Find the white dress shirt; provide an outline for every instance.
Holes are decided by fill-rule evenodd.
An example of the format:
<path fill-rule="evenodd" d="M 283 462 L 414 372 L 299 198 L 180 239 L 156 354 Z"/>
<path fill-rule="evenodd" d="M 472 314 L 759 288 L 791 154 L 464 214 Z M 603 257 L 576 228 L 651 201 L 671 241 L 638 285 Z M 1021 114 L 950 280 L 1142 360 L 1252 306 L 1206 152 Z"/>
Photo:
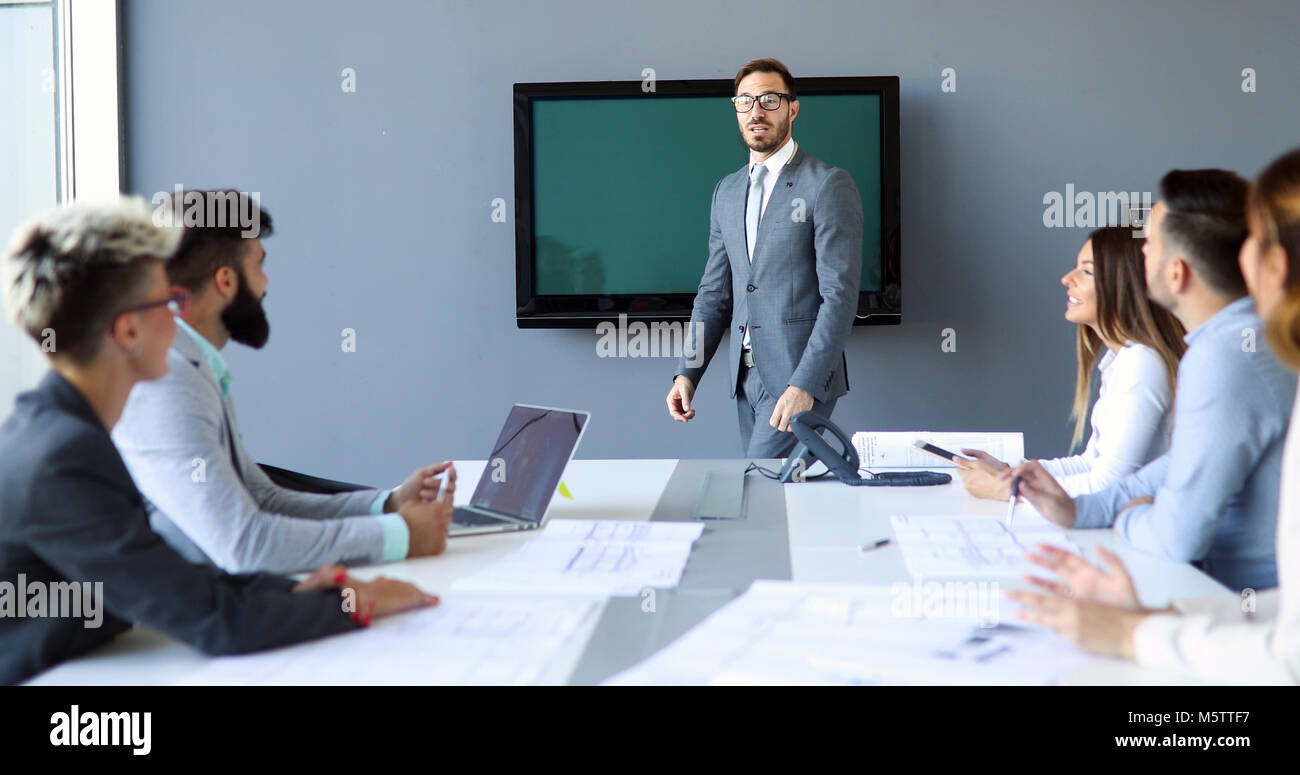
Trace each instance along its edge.
<path fill-rule="evenodd" d="M 1253 615 L 1245 610 L 1244 598 L 1236 595 L 1175 601 L 1174 606 L 1183 615 L 1161 614 L 1146 617 L 1134 633 L 1135 657 L 1140 664 L 1184 672 L 1206 680 L 1234 683 L 1300 684 L 1300 428 L 1293 422 L 1288 431 L 1283 457 L 1276 545 L 1278 588 L 1255 594 Z"/>
<path fill-rule="evenodd" d="M 1083 452 L 1074 456 L 1040 461 L 1071 497 L 1097 492 L 1137 470 L 1169 450 L 1172 427 L 1172 389 L 1164 363 L 1156 351 L 1145 345 L 1130 342 L 1118 351 L 1107 350 L 1099 362 L 1100 380 L 1099 394 L 1090 416 L 1091 436 Z"/>
<path fill-rule="evenodd" d="M 797 144 L 791 135 L 783 146 L 773 154 L 761 162 L 756 162 L 751 152 L 749 171 L 751 177 L 754 169 L 759 163 L 767 167 L 767 172 L 763 181 L 763 196 L 759 214 L 760 222 L 768 201 L 775 188 L 780 171 L 789 161 L 793 156 L 797 148 Z M 751 348 L 749 329 L 747 325 L 744 335 L 742 347 L 747 350 Z M 748 260 L 752 263 L 754 246 L 749 246 Z M 754 109 L 762 109 L 756 103 Z"/>

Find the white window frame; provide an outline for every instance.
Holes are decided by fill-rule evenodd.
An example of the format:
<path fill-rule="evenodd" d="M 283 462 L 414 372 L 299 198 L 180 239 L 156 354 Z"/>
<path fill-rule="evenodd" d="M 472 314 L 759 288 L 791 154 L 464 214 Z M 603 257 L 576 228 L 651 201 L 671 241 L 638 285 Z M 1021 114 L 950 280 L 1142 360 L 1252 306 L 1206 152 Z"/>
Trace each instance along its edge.
<path fill-rule="evenodd" d="M 56 146 L 59 158 L 58 204 L 81 200 L 113 200 L 120 196 L 122 177 L 122 128 L 119 104 L 119 2 L 111 0 L 0 0 L 0 5 L 53 4 L 55 16 L 55 56 L 59 78 L 56 129 L 60 135 Z M 0 372 L 0 416 L 7 414 L 15 394 L 35 386 L 47 367 L 45 357 L 25 335 L 0 338 L 0 360 L 5 366 Z M 8 234 L 0 236 L 0 244 L 7 244 Z"/>
<path fill-rule="evenodd" d="M 56 56 L 60 57 L 60 112 L 62 171 L 61 187 L 63 202 L 116 199 L 120 195 L 122 176 L 122 139 L 119 92 L 119 17 L 117 0 L 56 0 L 58 8 L 58 44 Z"/>

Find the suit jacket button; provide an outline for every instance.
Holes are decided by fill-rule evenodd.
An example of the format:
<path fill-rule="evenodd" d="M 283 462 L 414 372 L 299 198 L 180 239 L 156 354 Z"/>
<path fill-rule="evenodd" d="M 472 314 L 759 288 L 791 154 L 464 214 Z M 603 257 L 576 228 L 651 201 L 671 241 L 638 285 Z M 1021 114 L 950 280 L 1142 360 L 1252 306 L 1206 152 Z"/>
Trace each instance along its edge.
<path fill-rule="evenodd" d="M 749 292 L 753 292 L 756 288 L 753 284 L 749 284 L 748 286 L 747 284 L 747 291 Z"/>
<path fill-rule="evenodd" d="M 743 333 L 745 329 L 745 326 L 742 325 L 737 327 L 740 333 Z"/>

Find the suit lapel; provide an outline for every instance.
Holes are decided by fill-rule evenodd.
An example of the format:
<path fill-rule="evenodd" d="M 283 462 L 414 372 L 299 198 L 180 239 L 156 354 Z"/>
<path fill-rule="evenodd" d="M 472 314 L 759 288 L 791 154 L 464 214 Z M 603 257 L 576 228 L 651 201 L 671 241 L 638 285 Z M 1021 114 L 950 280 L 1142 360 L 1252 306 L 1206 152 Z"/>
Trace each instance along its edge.
<path fill-rule="evenodd" d="M 737 255 L 739 259 L 736 263 L 736 267 L 743 269 L 747 278 L 752 269 L 746 253 L 747 245 L 745 218 L 745 213 L 748 191 L 748 172 L 749 166 L 747 162 L 734 176 L 734 181 L 726 197 L 733 205 L 727 217 L 727 222 L 724 226 L 724 238 L 728 233 L 738 235 L 738 241 L 741 251 Z M 732 253 L 729 247 L 728 254 Z"/>

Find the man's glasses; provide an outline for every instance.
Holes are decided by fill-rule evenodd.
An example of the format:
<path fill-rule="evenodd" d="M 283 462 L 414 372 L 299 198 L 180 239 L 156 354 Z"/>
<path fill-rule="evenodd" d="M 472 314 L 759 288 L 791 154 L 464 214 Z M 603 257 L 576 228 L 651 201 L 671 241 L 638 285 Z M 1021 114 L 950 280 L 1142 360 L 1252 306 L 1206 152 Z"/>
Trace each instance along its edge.
<path fill-rule="evenodd" d="M 779 110 L 783 98 L 787 100 L 791 99 L 790 95 L 785 93 L 769 92 L 755 97 L 748 95 L 741 95 L 730 98 L 738 113 L 746 113 L 751 110 L 756 99 L 763 109 L 770 111 Z"/>
<path fill-rule="evenodd" d="M 175 315 L 184 316 L 188 312 L 191 296 L 189 292 L 183 288 L 173 287 L 168 297 L 160 300 L 148 302 L 125 309 L 122 313 L 141 312 L 157 307 L 165 306 Z"/>

